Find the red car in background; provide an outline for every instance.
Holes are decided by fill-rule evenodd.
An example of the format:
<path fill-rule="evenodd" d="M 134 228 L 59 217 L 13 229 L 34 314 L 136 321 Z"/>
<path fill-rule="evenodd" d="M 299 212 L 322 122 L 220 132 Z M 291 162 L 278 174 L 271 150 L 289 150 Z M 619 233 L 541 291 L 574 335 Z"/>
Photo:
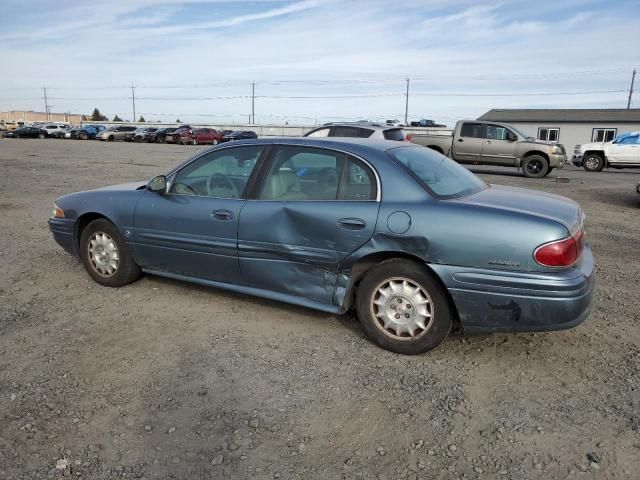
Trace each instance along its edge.
<path fill-rule="evenodd" d="M 179 133 L 179 137 L 176 137 L 175 142 L 182 144 L 191 144 L 195 145 L 202 144 L 207 144 L 216 145 L 222 140 L 223 134 L 215 129 L 209 128 L 200 128 L 198 129 L 186 129 L 175 133 Z"/>

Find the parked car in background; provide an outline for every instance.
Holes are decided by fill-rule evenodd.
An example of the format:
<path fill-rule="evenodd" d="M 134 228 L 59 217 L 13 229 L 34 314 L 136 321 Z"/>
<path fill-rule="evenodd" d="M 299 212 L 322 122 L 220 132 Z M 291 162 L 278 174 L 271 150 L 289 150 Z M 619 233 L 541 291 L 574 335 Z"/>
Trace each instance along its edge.
<path fill-rule="evenodd" d="M 446 128 L 446 125 L 441 124 L 437 124 L 435 121 L 428 119 L 422 119 L 418 121 L 411 121 L 410 124 L 411 127 L 416 127 L 437 128 Z"/>
<path fill-rule="evenodd" d="M 436 133 L 414 133 L 411 138 L 412 142 L 429 148 L 445 155 L 463 164 L 509 166 L 521 169 L 526 177 L 541 178 L 547 175 L 555 168 L 562 168 L 567 160 L 565 149 L 561 144 L 537 141 L 512 125 L 502 123 L 470 120 L 458 121 L 454 130 Z"/>
<path fill-rule="evenodd" d="M 575 146 L 572 162 L 575 166 L 583 167 L 585 170 L 593 172 L 601 171 L 605 166 L 616 168 L 635 168 L 640 167 L 640 132 L 632 132 L 620 136 L 609 142 L 600 142 L 581 144 Z"/>
<path fill-rule="evenodd" d="M 49 137 L 53 138 L 62 139 L 66 138 L 67 133 L 71 131 L 73 127 L 72 126 L 68 126 L 68 127 L 63 128 L 53 132 L 49 134 Z"/>
<path fill-rule="evenodd" d="M 166 143 L 181 143 L 177 141 L 185 131 L 191 130 L 191 126 L 187 125 L 182 125 L 170 132 L 165 132 L 164 141 Z"/>
<path fill-rule="evenodd" d="M 165 138 L 166 134 L 172 133 L 177 129 L 174 127 L 170 127 L 168 128 L 160 128 L 155 132 L 151 135 L 149 135 L 149 137 L 148 141 L 151 142 L 160 143 L 164 143 Z"/>
<path fill-rule="evenodd" d="M 234 132 L 233 130 L 222 130 L 221 132 L 223 137 L 226 136 L 227 136 Z"/>
<path fill-rule="evenodd" d="M 395 127 L 402 127 L 405 125 L 396 119 L 389 119 L 385 121 L 385 125 Z"/>
<path fill-rule="evenodd" d="M 170 171 L 146 181 L 69 194 L 56 199 L 49 227 L 57 243 L 81 260 L 90 277 L 104 286 L 118 287 L 136 280 L 142 272 L 296 304 L 340 315 L 354 307 L 364 331 L 382 348 L 405 354 L 418 354 L 434 348 L 446 338 L 455 323 L 467 332 L 543 331 L 571 328 L 588 318 L 594 290 L 594 260 L 584 234 L 584 216 L 578 204 L 564 197 L 518 188 L 489 185 L 462 166 L 431 150 L 408 143 L 359 139 L 319 139 L 303 138 L 239 141 L 205 150 Z"/>
<path fill-rule="evenodd" d="M 312 130 L 304 134 L 305 137 L 313 137 L 317 138 L 324 137 L 348 137 L 361 138 L 382 139 L 398 141 L 405 141 L 407 139 L 402 128 L 386 126 L 380 124 L 368 122 L 359 122 L 355 123 L 334 123 L 326 124 L 321 127 Z"/>
<path fill-rule="evenodd" d="M 207 144 L 216 145 L 222 141 L 223 136 L 221 132 L 211 128 L 200 128 L 196 129 L 185 130 L 180 132 L 180 136 L 177 140 L 177 143 L 198 145 L 199 144 Z"/>
<path fill-rule="evenodd" d="M 134 126 L 121 125 L 123 126 L 114 126 L 110 127 L 96 135 L 96 139 L 103 141 L 120 141 L 124 139 L 126 133 L 134 131 L 137 128 Z"/>
<path fill-rule="evenodd" d="M 35 127 L 46 131 L 48 136 L 56 138 L 62 138 L 59 136 L 60 132 L 66 132 L 70 127 L 70 125 L 56 124 L 45 124 L 41 126 L 37 126 Z"/>
<path fill-rule="evenodd" d="M 3 132 L 2 136 L 5 138 L 46 138 L 48 135 L 46 130 L 35 127 L 20 127 L 13 130 Z"/>
<path fill-rule="evenodd" d="M 140 127 L 135 130 L 131 132 L 127 132 L 124 139 L 125 141 L 134 142 L 148 142 L 150 137 L 155 134 L 155 132 L 159 129 L 155 127 Z"/>
<path fill-rule="evenodd" d="M 248 131 L 234 131 L 231 133 L 222 137 L 222 142 L 234 141 L 246 139 L 257 139 L 258 137 L 255 131 L 246 130 Z"/>
<path fill-rule="evenodd" d="M 75 128 L 70 131 L 68 137 L 65 134 L 65 138 L 68 138 L 83 140 L 95 139 L 98 134 L 106 130 L 108 128 L 103 125 L 86 125 Z"/>

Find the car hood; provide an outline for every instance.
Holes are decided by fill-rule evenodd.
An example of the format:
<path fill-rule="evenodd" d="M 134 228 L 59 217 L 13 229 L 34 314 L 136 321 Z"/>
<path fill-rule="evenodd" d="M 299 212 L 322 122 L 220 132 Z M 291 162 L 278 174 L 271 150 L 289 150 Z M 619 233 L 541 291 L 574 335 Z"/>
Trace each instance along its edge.
<path fill-rule="evenodd" d="M 497 185 L 491 186 L 475 194 L 455 201 L 467 204 L 515 212 L 540 217 L 557 222 L 566 227 L 571 234 L 581 225 L 583 214 L 579 204 L 565 197 L 535 190 Z"/>
<path fill-rule="evenodd" d="M 582 150 L 595 149 L 601 149 L 610 142 L 593 142 L 591 143 L 586 143 L 580 144 Z"/>
<path fill-rule="evenodd" d="M 137 181 L 120 184 L 102 187 L 95 189 L 100 191 L 104 190 L 115 191 L 128 191 L 137 190 L 143 187 L 145 187 L 148 182 L 144 180 L 140 180 L 142 181 Z"/>

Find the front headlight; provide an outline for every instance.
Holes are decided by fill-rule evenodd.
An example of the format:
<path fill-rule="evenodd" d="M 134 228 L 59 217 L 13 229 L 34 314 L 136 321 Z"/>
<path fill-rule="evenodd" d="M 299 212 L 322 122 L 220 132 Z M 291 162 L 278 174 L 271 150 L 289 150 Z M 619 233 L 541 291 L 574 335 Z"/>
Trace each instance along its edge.
<path fill-rule="evenodd" d="M 581 144 L 577 144 L 576 146 L 575 144 L 574 150 L 576 151 L 580 151 L 582 150 L 582 146 Z"/>
<path fill-rule="evenodd" d="M 64 218 L 65 216 L 64 212 L 54 201 L 54 207 L 52 213 L 54 218 Z"/>

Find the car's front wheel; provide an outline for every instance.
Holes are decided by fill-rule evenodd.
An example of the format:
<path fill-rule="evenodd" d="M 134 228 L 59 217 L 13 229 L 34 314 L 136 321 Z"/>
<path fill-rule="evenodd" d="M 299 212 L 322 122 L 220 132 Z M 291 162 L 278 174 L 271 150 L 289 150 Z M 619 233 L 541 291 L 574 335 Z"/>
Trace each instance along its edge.
<path fill-rule="evenodd" d="M 545 176 L 548 172 L 549 168 L 549 164 L 546 158 L 540 155 L 530 155 L 524 159 L 522 165 L 522 169 L 525 177 L 532 178 L 541 178 Z"/>
<path fill-rule="evenodd" d="M 89 274 L 97 283 L 111 287 L 119 287 L 132 282 L 140 276 L 140 269 L 133 259 L 124 241 L 115 226 L 107 220 L 103 218 L 91 221 L 81 233 L 80 243 L 81 257 L 85 268 Z"/>
<path fill-rule="evenodd" d="M 602 170 L 604 166 L 604 160 L 601 155 L 597 154 L 589 154 L 584 157 L 583 162 L 583 168 L 587 171 L 594 172 L 598 172 Z"/>
<path fill-rule="evenodd" d="M 393 352 L 412 355 L 426 352 L 436 347 L 446 338 L 452 327 L 452 313 L 446 294 L 443 289 L 428 271 L 416 263 L 402 259 L 391 259 L 382 262 L 374 267 L 365 275 L 358 288 L 356 305 L 359 320 L 367 335 L 378 345 Z"/>

